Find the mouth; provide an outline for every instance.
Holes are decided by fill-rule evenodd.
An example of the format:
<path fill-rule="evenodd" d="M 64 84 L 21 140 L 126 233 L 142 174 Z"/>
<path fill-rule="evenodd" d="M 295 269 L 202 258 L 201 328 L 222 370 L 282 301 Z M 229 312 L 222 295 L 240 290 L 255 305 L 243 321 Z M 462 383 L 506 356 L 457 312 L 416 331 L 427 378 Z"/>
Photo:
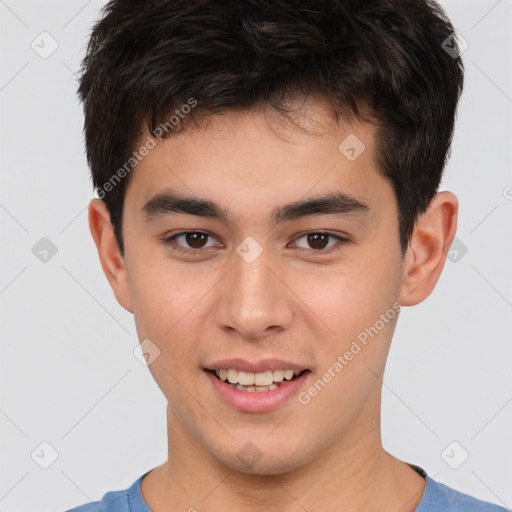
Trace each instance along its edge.
<path fill-rule="evenodd" d="M 213 375 L 214 377 L 230 387 L 239 391 L 251 393 L 261 393 L 273 391 L 285 386 L 290 382 L 300 377 L 310 370 L 286 369 L 267 370 L 260 372 L 252 372 L 240 370 L 232 368 L 224 368 L 220 369 L 207 369 L 206 371 Z"/>
<path fill-rule="evenodd" d="M 256 363 L 251 363 L 241 360 L 224 360 L 204 369 L 204 373 L 211 385 L 215 395 L 225 404 L 231 408 L 246 413 L 262 413 L 280 409 L 286 405 L 291 405 L 303 387 L 307 385 L 311 371 L 295 364 L 282 361 L 272 360 Z"/>
<path fill-rule="evenodd" d="M 242 412 L 257 413 L 269 412 L 285 406 L 291 406 L 302 388 L 306 386 L 312 374 L 312 370 L 298 362 L 287 361 L 280 359 L 267 359 L 256 361 L 251 361 L 241 358 L 220 359 L 203 367 L 204 373 L 210 383 L 214 395 L 222 402 L 229 407 Z"/>

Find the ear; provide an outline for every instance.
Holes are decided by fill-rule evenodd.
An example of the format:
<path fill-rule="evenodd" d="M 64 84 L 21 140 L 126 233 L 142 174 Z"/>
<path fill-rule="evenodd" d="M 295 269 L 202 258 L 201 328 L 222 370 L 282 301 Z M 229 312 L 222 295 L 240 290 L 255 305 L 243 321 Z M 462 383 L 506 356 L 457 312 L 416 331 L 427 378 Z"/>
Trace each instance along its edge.
<path fill-rule="evenodd" d="M 435 287 L 445 263 L 447 253 L 455 235 L 457 225 L 458 201 L 453 193 L 445 191 L 436 194 L 432 200 L 426 212 L 417 219 L 412 236 L 410 240 L 403 264 L 403 278 L 399 301 L 401 305 L 407 306 L 416 305 L 428 297 Z"/>
<path fill-rule="evenodd" d="M 102 268 L 112 288 L 116 298 L 120 305 L 129 312 L 133 313 L 127 278 L 126 268 L 124 259 L 121 254 L 110 219 L 110 215 L 104 202 L 99 199 L 93 199 L 89 204 L 88 212 L 89 226 L 94 241 L 97 248 Z"/>

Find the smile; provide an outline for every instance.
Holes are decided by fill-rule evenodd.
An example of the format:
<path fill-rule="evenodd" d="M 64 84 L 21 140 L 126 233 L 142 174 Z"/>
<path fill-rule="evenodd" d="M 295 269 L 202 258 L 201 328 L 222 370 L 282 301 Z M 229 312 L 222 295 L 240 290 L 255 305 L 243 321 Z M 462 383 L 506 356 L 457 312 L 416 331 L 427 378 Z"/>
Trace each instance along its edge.
<path fill-rule="evenodd" d="M 302 373 L 298 370 L 285 369 L 271 370 L 255 373 L 229 368 L 231 369 L 225 369 L 215 370 L 215 375 L 227 384 L 237 390 L 247 392 L 263 392 L 272 391 L 279 388 L 284 381 L 290 381 Z"/>
<path fill-rule="evenodd" d="M 309 369 L 302 370 L 280 369 L 255 372 L 242 371 L 232 368 L 223 368 L 221 369 L 206 369 L 204 373 L 208 379 L 215 395 L 227 406 L 238 411 L 249 413 L 261 413 L 276 410 L 287 404 L 294 403 L 296 398 L 312 373 Z"/>

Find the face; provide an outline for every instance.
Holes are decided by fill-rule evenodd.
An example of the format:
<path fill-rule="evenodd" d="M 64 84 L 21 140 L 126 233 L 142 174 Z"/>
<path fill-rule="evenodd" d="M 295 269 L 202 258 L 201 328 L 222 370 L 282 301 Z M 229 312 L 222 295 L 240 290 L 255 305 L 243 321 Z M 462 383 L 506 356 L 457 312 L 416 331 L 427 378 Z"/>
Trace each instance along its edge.
<path fill-rule="evenodd" d="M 319 101 L 310 105 L 300 123 L 311 131 L 307 134 L 267 111 L 234 112 L 210 118 L 208 123 L 162 141 L 137 165 L 126 192 L 123 226 L 127 294 L 116 293 L 123 306 L 134 313 L 138 336 L 156 356 L 149 369 L 168 400 L 174 439 L 212 460 L 248 472 L 273 475 L 298 468 L 336 450 L 346 450 L 379 426 L 379 385 L 396 320 L 402 279 L 397 206 L 391 184 L 379 174 L 375 161 L 374 128 L 368 124 L 335 125 L 327 105 Z M 235 389 L 236 383 L 250 383 L 242 389 Z"/>

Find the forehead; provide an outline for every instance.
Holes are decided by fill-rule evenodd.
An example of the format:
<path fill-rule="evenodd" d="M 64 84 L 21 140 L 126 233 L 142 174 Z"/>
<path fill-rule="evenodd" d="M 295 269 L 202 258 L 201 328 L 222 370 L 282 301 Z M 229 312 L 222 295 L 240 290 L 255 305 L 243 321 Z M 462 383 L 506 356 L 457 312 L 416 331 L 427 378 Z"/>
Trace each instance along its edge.
<path fill-rule="evenodd" d="M 135 168 L 128 187 L 126 201 L 135 202 L 140 210 L 150 198 L 170 188 L 182 195 L 208 198 L 230 209 L 247 210 L 248 201 L 275 212 L 275 205 L 292 202 L 309 195 L 316 196 L 336 191 L 342 192 L 363 203 L 365 197 L 376 197 L 382 192 L 377 189 L 389 186 L 379 173 L 374 159 L 375 129 L 373 125 L 354 120 L 336 123 L 332 110 L 328 104 L 319 101 L 306 105 L 295 111 L 291 122 L 271 108 L 248 111 L 235 111 L 211 116 L 199 126 L 189 125 L 185 130 L 159 142 Z"/>

